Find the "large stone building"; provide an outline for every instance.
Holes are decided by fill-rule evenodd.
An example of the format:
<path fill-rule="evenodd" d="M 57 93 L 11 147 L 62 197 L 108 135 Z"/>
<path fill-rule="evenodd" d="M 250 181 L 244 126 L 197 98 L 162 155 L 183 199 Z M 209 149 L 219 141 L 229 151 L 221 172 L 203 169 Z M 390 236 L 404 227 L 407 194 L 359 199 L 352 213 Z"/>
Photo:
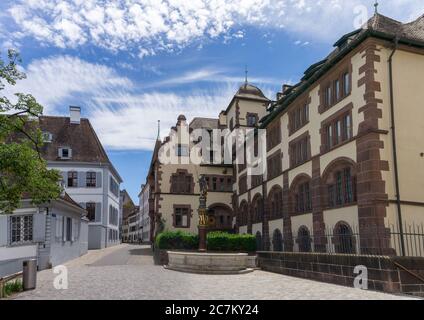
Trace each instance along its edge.
<path fill-rule="evenodd" d="M 267 99 L 260 90 L 247 82 L 241 86 L 226 110 L 220 113 L 218 120 L 210 120 L 211 128 L 243 129 L 248 127 L 266 130 L 266 174 L 254 176 L 248 175 L 248 165 L 233 163 L 233 167 L 186 164 L 182 165 L 162 165 L 158 160 L 159 149 L 171 140 L 157 141 L 147 181 L 150 186 L 150 213 L 156 223 L 151 232 L 157 232 L 161 229 L 185 229 L 195 232 L 197 225 L 198 188 L 197 179 L 201 174 L 226 180 L 233 176 L 234 183 L 230 200 L 230 186 L 225 186 L 223 192 L 209 195 L 208 204 L 211 209 L 217 203 L 228 212 L 230 201 L 235 217 L 235 229 L 242 233 L 257 234 L 259 248 L 267 250 L 334 252 L 373 254 L 418 254 L 408 250 L 404 243 L 413 240 L 408 233 L 419 233 L 411 227 L 424 224 L 424 165 L 423 122 L 424 118 L 422 80 L 424 69 L 424 16 L 406 25 L 377 13 L 362 28 L 345 35 L 335 43 L 335 49 L 324 59 L 307 68 L 301 81 L 294 85 L 285 85 L 274 103 Z M 187 121 L 181 116 L 178 120 L 176 131 Z M 181 147 L 178 155 L 183 158 L 189 154 Z"/>
<path fill-rule="evenodd" d="M 411 23 L 404 24 L 376 13 L 364 27 L 344 36 L 336 42 L 334 51 L 326 58 L 308 68 L 300 82 L 293 86 L 286 86 L 261 122 L 259 127 L 267 130 L 267 153 L 268 173 L 258 186 L 244 179 L 244 170 L 238 170 L 236 199 L 239 231 L 257 233 L 264 250 L 354 252 L 358 253 L 401 254 L 402 240 L 397 234 L 413 225 L 424 223 L 424 143 L 422 75 L 424 70 L 424 16 Z"/>
<path fill-rule="evenodd" d="M 62 174 L 66 193 L 82 207 L 87 210 L 87 217 L 89 221 L 88 249 L 100 249 L 120 243 L 119 228 L 120 212 L 119 197 L 121 178 L 108 157 L 89 120 L 81 117 L 81 111 L 79 107 L 70 107 L 70 117 L 42 116 L 39 120 L 39 125 L 45 139 L 45 143 L 41 151 L 43 157 L 47 162 L 48 168 L 59 170 Z"/>

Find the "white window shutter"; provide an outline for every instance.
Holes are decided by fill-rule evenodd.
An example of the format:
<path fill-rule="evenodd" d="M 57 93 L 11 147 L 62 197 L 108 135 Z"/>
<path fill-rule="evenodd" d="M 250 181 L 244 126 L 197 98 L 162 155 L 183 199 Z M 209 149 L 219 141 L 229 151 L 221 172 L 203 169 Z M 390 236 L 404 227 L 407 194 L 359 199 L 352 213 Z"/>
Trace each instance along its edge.
<path fill-rule="evenodd" d="M 62 148 L 58 148 L 58 157 L 61 158 L 62 158 Z"/>
<path fill-rule="evenodd" d="M 45 241 L 46 223 L 46 217 L 44 213 L 37 213 L 33 215 L 33 241 L 36 242 L 43 242 Z"/>
<path fill-rule="evenodd" d="M 102 174 L 101 172 L 97 172 L 96 175 L 96 187 L 98 188 L 102 187 Z"/>
<path fill-rule="evenodd" d="M 9 229 L 8 224 L 8 216 L 6 215 L 0 215 L 0 247 L 8 245 L 8 235 Z"/>
<path fill-rule="evenodd" d="M 72 150 L 70 147 L 68 152 L 69 158 L 72 158 Z"/>

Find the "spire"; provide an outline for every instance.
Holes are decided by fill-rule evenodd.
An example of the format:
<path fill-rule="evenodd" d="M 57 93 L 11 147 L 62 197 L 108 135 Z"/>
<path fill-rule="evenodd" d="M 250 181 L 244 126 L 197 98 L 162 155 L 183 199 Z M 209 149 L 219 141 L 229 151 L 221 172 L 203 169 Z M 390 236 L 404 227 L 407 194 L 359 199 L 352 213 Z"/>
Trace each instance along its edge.
<path fill-rule="evenodd" d="M 375 0 L 375 5 L 374 3 L 375 11 L 376 16 L 378 13 L 378 8 L 379 4 L 378 0 Z"/>
<path fill-rule="evenodd" d="M 245 85 L 249 84 L 248 83 L 248 72 L 247 65 L 245 65 Z"/>
<path fill-rule="evenodd" d="M 158 125 L 157 140 L 161 139 L 160 138 L 160 120 L 158 120 Z"/>

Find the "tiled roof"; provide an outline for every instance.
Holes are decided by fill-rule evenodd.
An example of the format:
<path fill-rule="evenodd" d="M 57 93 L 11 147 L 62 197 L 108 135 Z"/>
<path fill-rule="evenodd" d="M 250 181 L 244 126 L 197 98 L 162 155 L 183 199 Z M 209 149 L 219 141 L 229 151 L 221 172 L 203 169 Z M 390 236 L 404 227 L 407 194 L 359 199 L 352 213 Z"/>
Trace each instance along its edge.
<path fill-rule="evenodd" d="M 194 118 L 189 125 L 191 129 L 198 129 L 202 128 L 209 129 L 217 129 L 218 127 L 218 119 L 207 118 L 203 118 L 197 117 L 199 118 Z"/>
<path fill-rule="evenodd" d="M 393 38 L 397 36 L 401 41 L 406 42 L 414 41 L 424 47 L 424 14 L 414 21 L 405 24 L 380 14 L 375 14 L 362 28 L 349 33 L 345 35 L 335 43 L 336 48 L 323 60 L 310 66 L 305 72 L 304 76 L 299 83 L 294 86 L 275 104 L 269 109 L 271 112 L 261 119 L 262 127 L 275 118 L 276 114 L 280 113 L 285 108 L 284 106 L 289 104 L 300 94 L 306 90 L 310 83 L 308 82 L 311 78 L 320 76 L 328 70 L 342 56 L 351 50 L 348 46 L 352 43 L 359 42 L 369 34 L 374 35 L 378 34 L 386 36 L 388 38 Z"/>
<path fill-rule="evenodd" d="M 80 124 L 70 124 L 70 117 L 61 117 L 43 116 L 39 118 L 40 129 L 44 132 L 48 132 L 52 134 L 52 142 L 45 144 L 42 150 L 42 154 L 43 158 L 49 161 L 63 161 L 105 163 L 110 163 L 109 159 L 88 119 L 81 119 Z M 72 150 L 72 160 L 63 160 L 58 157 L 58 149 L 61 147 L 70 147 Z"/>

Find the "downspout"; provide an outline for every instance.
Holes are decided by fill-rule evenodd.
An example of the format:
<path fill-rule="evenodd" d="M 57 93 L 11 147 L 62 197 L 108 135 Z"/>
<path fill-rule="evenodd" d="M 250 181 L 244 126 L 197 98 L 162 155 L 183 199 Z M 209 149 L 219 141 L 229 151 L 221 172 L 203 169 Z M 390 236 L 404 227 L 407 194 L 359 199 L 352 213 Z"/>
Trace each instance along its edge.
<path fill-rule="evenodd" d="M 399 229 L 401 244 L 401 255 L 405 257 L 405 246 L 403 228 L 400 193 L 399 178 L 398 161 L 397 156 L 396 133 L 395 121 L 394 100 L 393 72 L 393 57 L 395 53 L 398 48 L 399 41 L 399 37 L 397 35 L 394 41 L 394 48 L 390 56 L 388 61 L 389 65 L 389 72 L 390 94 L 390 106 L 391 118 L 392 140 L 393 157 L 394 167 L 395 182 L 396 200 L 397 210 Z"/>

